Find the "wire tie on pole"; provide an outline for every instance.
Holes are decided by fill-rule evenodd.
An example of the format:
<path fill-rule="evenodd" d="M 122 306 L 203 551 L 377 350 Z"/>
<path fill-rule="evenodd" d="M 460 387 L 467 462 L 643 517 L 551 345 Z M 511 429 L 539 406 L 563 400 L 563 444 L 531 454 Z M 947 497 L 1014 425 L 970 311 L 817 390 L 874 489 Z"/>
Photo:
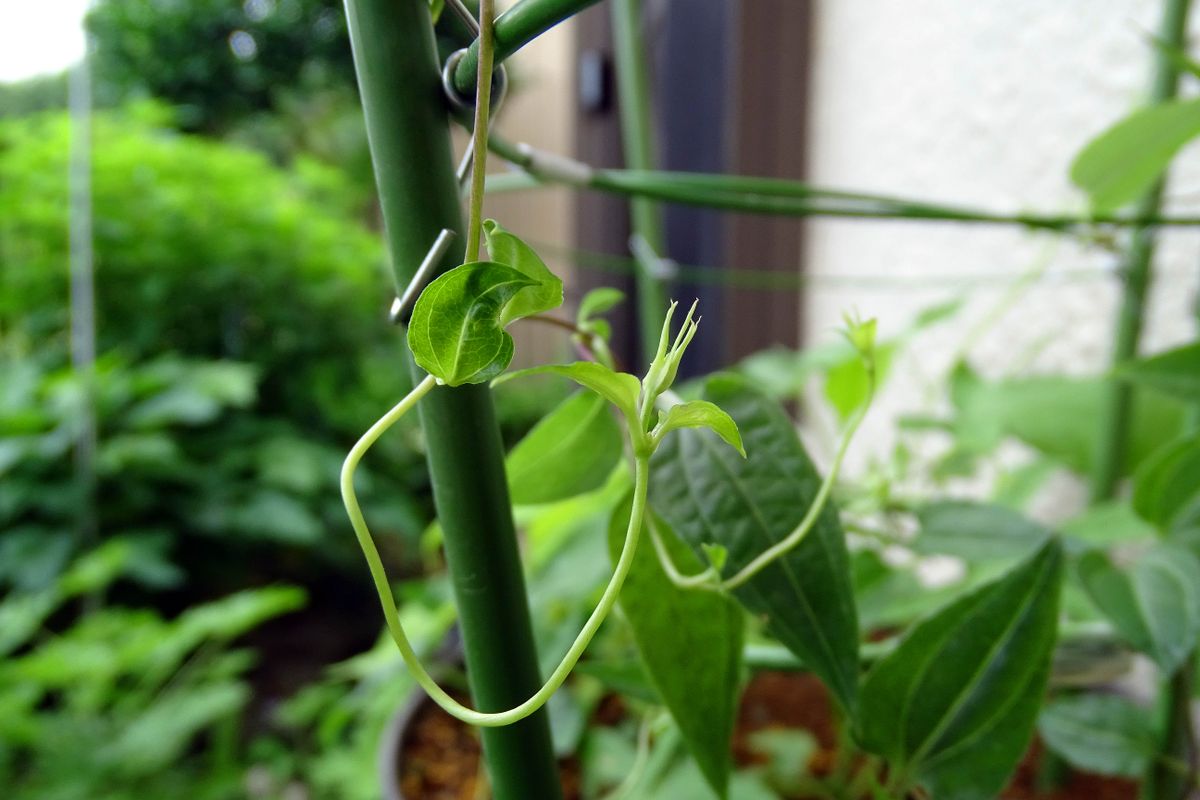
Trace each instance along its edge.
<path fill-rule="evenodd" d="M 401 296 L 394 299 L 389 314 L 390 321 L 394 324 L 408 321 L 408 316 L 415 301 L 428 282 L 432 273 L 440 263 L 456 233 L 449 229 L 443 229 L 437 237 Z"/>
<path fill-rule="evenodd" d="M 587 186 L 592 182 L 595 170 L 589 164 L 567 156 L 538 149 L 525 142 L 520 142 L 515 146 L 525 162 L 519 165 L 532 174 L 542 176 L 554 181 L 576 186 Z"/>
<path fill-rule="evenodd" d="M 443 90 L 453 110 L 459 114 L 469 114 L 474 109 L 475 97 L 465 97 L 456 87 L 454 78 L 459 64 L 468 53 L 468 48 L 463 48 L 454 52 L 447 58 L 442 71 L 442 82 Z M 507 72 L 503 64 L 497 64 L 493 71 L 492 113 L 497 114 L 507 91 Z"/>
<path fill-rule="evenodd" d="M 679 270 L 678 264 L 675 260 L 658 255 L 642 234 L 633 234 L 629 240 L 629 247 L 634 257 L 635 263 L 651 277 L 658 281 L 671 281 L 677 277 Z"/>
<path fill-rule="evenodd" d="M 467 6 L 460 0 L 445 0 L 445 5 L 450 8 L 463 23 L 474 37 L 478 38 L 480 31 L 480 26 L 478 21 Z"/>

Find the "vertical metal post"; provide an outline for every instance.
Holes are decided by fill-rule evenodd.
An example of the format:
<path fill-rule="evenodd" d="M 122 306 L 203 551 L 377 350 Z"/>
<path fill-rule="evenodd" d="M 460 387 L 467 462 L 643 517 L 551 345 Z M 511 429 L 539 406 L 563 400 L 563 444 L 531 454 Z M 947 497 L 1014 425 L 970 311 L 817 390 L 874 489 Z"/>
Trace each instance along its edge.
<path fill-rule="evenodd" d="M 504 710 L 527 699 L 541 684 L 504 471 L 503 452 L 489 389 L 483 385 L 438 389 L 419 404 L 428 451 L 429 468 L 459 615 L 470 685 L 475 705 L 482 711 Z M 346 0 L 349 28 L 387 237 L 398 286 L 404 286 L 443 227 L 464 232 L 427 0 Z M 512 726 L 480 731 L 494 796 L 500 800 L 554 800 L 562 795 L 544 710 Z M 441 268 L 451 268 L 462 260 L 461 234 Z"/>
<path fill-rule="evenodd" d="M 653 120 L 646 55 L 641 33 L 641 0 L 613 0 L 611 8 L 617 85 L 625 164 L 629 169 L 646 170 L 655 169 Z M 647 361 L 651 358 L 657 345 L 666 309 L 666 298 L 661 277 L 653 272 L 648 259 L 638 256 L 636 277 L 638 324 L 641 352 Z M 657 201 L 634 196 L 630 201 L 632 234 L 660 258 L 665 257 L 666 238 L 662 211 Z"/>
<path fill-rule="evenodd" d="M 1151 282 L 1156 233 L 1153 227 L 1135 229 L 1122 266 L 1123 291 L 1115 330 L 1112 362 L 1120 363 L 1136 356 L 1143 326 L 1147 293 Z M 1093 502 L 1111 498 L 1123 472 L 1128 449 L 1129 422 L 1134 400 L 1134 390 L 1127 382 L 1112 380 L 1109 385 L 1092 480 L 1091 495 Z M 1180 68 L 1168 48 L 1187 49 L 1187 23 L 1190 0 L 1166 0 L 1158 34 L 1163 46 L 1157 52 L 1149 103 L 1158 104 L 1171 100 L 1177 93 Z M 1165 176 L 1138 203 L 1134 215 L 1139 218 L 1153 218 L 1160 214 Z"/>
<path fill-rule="evenodd" d="M 68 102 L 70 123 L 68 184 L 69 190 L 69 250 L 70 348 L 73 373 L 80 384 L 78 417 L 79 423 L 75 449 L 75 464 L 78 489 L 77 528 L 77 544 L 84 546 L 92 543 L 99 534 L 95 502 L 96 482 L 94 461 L 97 444 L 94 364 L 96 356 L 92 203 L 92 132 L 91 128 L 92 96 L 90 68 L 90 36 L 82 31 L 84 50 L 79 62 L 71 69 L 68 80 Z"/>

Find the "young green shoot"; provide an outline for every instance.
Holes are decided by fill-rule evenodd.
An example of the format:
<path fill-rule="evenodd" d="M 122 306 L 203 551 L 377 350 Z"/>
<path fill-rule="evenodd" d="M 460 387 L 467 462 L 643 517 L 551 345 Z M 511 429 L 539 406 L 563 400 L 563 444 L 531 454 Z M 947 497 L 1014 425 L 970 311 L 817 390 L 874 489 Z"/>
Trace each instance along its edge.
<path fill-rule="evenodd" d="M 765 550 L 729 578 L 721 578 L 721 571 L 727 554 L 718 549 L 706 549 L 709 566 L 700 573 L 686 575 L 674 563 L 665 545 L 658 527 L 650 522 L 650 537 L 663 570 L 671 581 L 680 588 L 722 592 L 731 591 L 745 585 L 765 568 L 795 548 L 813 528 L 827 504 L 849 447 L 873 400 L 876 382 L 876 324 L 874 319 L 863 321 L 846 315 L 846 329 L 843 333 L 861 358 L 867 377 L 867 396 L 844 427 L 832 464 L 815 497 L 802 520 L 786 537 Z M 680 406 L 675 406 L 667 412 L 666 419 Z"/>

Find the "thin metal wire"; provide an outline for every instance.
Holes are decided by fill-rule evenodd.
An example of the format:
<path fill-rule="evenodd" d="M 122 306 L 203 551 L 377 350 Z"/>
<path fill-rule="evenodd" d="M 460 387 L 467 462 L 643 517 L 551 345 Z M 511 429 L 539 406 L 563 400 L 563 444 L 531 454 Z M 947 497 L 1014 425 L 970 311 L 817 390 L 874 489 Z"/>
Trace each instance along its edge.
<path fill-rule="evenodd" d="M 389 316 L 393 324 L 403 321 L 420 293 L 428 282 L 432 272 L 440 263 L 454 237 L 456 236 L 455 232 L 449 229 L 443 229 L 434 242 L 402 294 L 393 301 Z"/>
<path fill-rule="evenodd" d="M 472 35 L 477 38 L 480 33 L 480 26 L 478 21 L 467 6 L 460 0 L 445 0 L 445 6 L 449 8 L 467 27 Z"/>

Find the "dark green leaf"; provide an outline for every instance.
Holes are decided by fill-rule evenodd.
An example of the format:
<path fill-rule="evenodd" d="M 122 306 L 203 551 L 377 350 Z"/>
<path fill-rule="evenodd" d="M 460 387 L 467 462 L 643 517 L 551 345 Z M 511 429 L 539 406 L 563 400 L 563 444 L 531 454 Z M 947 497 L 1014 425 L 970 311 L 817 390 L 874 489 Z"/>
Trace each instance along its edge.
<path fill-rule="evenodd" d="M 1036 553 L 997 580 L 956 601 L 912 629 L 894 651 L 877 664 L 863 684 L 859 735 L 864 746 L 888 759 L 891 768 L 924 785 L 932 797 L 964 800 L 995 798 L 1027 747 L 1049 673 L 1056 632 L 1062 564 L 1061 546 L 1051 539 Z"/>
<path fill-rule="evenodd" d="M 745 457 L 745 451 L 737 426 L 727 413 L 712 403 L 701 400 L 693 400 L 673 406 L 663 415 L 661 433 L 664 435 L 671 431 L 687 428 L 705 428 L 713 431 L 724 441 Z"/>
<path fill-rule="evenodd" d="M 1151 657 L 1164 673 L 1171 673 L 1184 661 L 1195 646 L 1200 635 L 1200 561 L 1188 551 L 1172 545 L 1160 544 L 1145 553 L 1128 569 L 1117 568 L 1103 553 L 1095 551 L 1084 554 L 1077 563 L 1078 574 L 1088 595 L 1117 631 L 1131 646 Z"/>
<path fill-rule="evenodd" d="M 737 702 L 743 634 L 743 614 L 735 602 L 720 593 L 676 588 L 663 571 L 652 546 L 639 547 L 620 596 L 620 605 L 631 627 L 648 674 L 676 722 L 689 749 L 706 778 L 720 797 L 726 797 L 731 767 L 731 740 Z M 701 563 L 670 530 L 662 530 L 665 544 L 678 565 L 689 573 L 699 572 Z M 609 531 L 609 549 L 615 563 L 625 538 L 630 505 L 627 501 L 615 511 Z M 660 519 L 652 524 L 664 525 Z"/>
<path fill-rule="evenodd" d="M 1108 213 L 1131 202 L 1147 192 L 1164 173 L 1171 161 L 1183 146 L 1200 134 L 1200 100 L 1178 100 L 1143 108 L 1135 111 L 1101 133 L 1087 144 L 1072 164 L 1070 174 L 1072 181 L 1089 195 L 1095 213 Z"/>
<path fill-rule="evenodd" d="M 567 365 L 551 365 L 516 371 L 505 375 L 504 380 L 536 374 L 555 374 L 564 376 L 609 400 L 630 420 L 637 420 L 637 404 L 642 384 L 635 376 L 625 373 L 617 372 L 599 363 L 583 361 Z"/>
<path fill-rule="evenodd" d="M 525 275 L 533 283 L 519 291 L 504 307 L 500 316 L 500 327 L 505 327 L 515 320 L 556 308 L 563 303 L 563 285 L 561 280 L 549 270 L 541 259 L 528 245 L 492 220 L 486 220 L 483 225 L 488 251 L 492 261 L 506 265 Z"/>
<path fill-rule="evenodd" d="M 604 399 L 588 391 L 570 397 L 539 422 L 509 454 L 506 461 L 509 486 L 513 502 L 519 504 L 540 504 L 564 499 L 601 487 L 620 458 L 622 451 L 621 431 Z"/>
<path fill-rule="evenodd" d="M 922 553 L 956 556 L 971 561 L 994 559 L 1022 558 L 1042 544 L 1050 533 L 1040 525 L 1017 511 L 1001 506 L 969 501 L 944 501 L 923 505 L 918 512 L 920 530 L 914 549 Z"/>
<path fill-rule="evenodd" d="M 1148 459 L 1135 473 L 1132 505 L 1137 514 L 1163 532 L 1195 523 L 1200 512 L 1200 436 L 1192 436 L 1164 447 Z"/>
<path fill-rule="evenodd" d="M 727 549 L 729 575 L 792 532 L 806 513 L 822 482 L 784 410 L 735 376 L 720 376 L 707 381 L 703 397 L 727 410 L 741 432 L 749 456 L 745 460 L 706 431 L 682 430 L 662 443 L 652 463 L 651 504 L 700 556 L 703 544 L 719 544 Z M 769 631 L 814 670 L 846 709 L 856 707 L 858 683 L 858 629 L 846 543 L 835 509 L 830 505 L 825 508 L 813 529 L 795 548 L 734 592 L 736 597 L 754 613 L 764 617 Z"/>
<path fill-rule="evenodd" d="M 535 284 L 526 275 L 505 265 L 491 262 L 475 262 L 457 267 L 436 279 L 422 292 L 415 305 L 408 331 L 409 346 L 418 365 L 449 386 L 487 382 L 508 367 L 514 351 L 513 340 L 500 323 L 505 307 L 521 290 Z"/>
<path fill-rule="evenodd" d="M 1082 694 L 1058 699 L 1046 705 L 1039 716 L 1038 731 L 1048 747 L 1075 767 L 1088 772 L 1137 778 L 1142 775 L 1157 751 L 1157 736 L 1150 722 L 1151 714 L 1118 695 Z"/>

